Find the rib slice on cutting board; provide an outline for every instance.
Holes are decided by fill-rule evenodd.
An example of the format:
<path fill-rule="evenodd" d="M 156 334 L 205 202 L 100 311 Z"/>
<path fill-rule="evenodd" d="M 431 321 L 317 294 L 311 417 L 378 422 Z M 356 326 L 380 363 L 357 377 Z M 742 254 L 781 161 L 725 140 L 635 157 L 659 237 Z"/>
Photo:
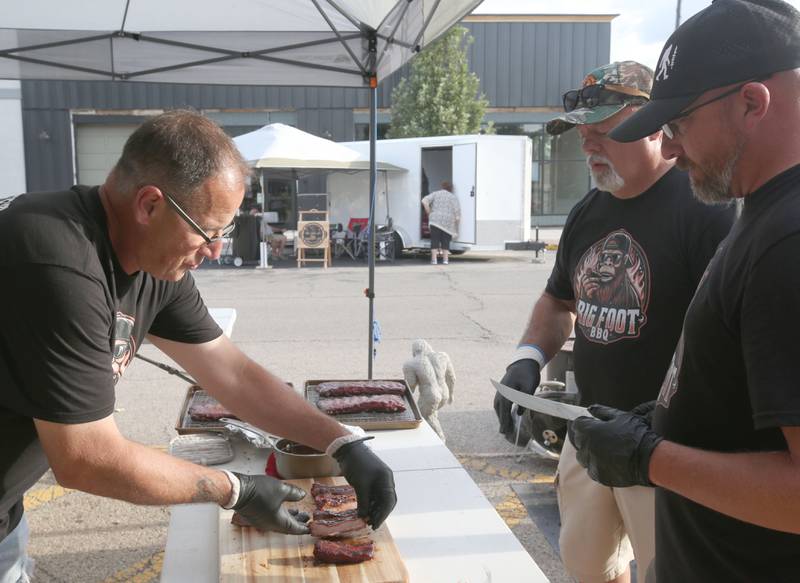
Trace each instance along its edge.
<path fill-rule="evenodd" d="M 365 539 L 360 539 L 344 541 L 337 541 L 322 539 L 315 542 L 313 554 L 318 561 L 325 563 L 350 564 L 359 563 L 373 558 L 374 554 L 374 544 L 371 540 Z"/>
<path fill-rule="evenodd" d="M 352 486 L 347 485 L 341 486 L 327 486 L 318 483 L 314 483 L 311 489 L 311 493 L 315 506 L 317 510 L 329 510 L 339 512 L 356 508 L 357 504 L 355 492 Z"/>
<path fill-rule="evenodd" d="M 316 560 L 322 563 L 349 564 L 359 563 L 372 559 L 374 555 L 374 544 L 369 538 L 365 538 L 372 530 L 365 520 L 357 516 L 357 503 L 354 489 L 350 485 L 330 486 L 314 482 L 310 491 L 316 508 L 313 513 L 313 520 L 309 523 L 310 535 L 318 539 L 315 543 L 313 553 Z M 234 512 L 231 523 L 236 525 L 246 527 L 251 525 L 245 518 Z"/>
<path fill-rule="evenodd" d="M 364 519 L 357 517 L 351 517 L 328 519 L 322 520 L 318 519 L 312 520 L 309 524 L 310 532 L 311 536 L 318 538 L 355 538 L 367 536 L 371 530 Z"/>

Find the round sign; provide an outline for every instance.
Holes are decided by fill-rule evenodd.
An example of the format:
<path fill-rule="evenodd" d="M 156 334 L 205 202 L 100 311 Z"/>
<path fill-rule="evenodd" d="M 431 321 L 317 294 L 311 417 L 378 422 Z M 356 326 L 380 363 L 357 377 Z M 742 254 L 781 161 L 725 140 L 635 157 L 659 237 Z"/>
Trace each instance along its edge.
<path fill-rule="evenodd" d="M 326 237 L 325 229 L 318 223 L 311 222 L 303 225 L 299 233 L 299 235 L 305 245 L 309 247 L 317 247 L 325 243 Z"/>

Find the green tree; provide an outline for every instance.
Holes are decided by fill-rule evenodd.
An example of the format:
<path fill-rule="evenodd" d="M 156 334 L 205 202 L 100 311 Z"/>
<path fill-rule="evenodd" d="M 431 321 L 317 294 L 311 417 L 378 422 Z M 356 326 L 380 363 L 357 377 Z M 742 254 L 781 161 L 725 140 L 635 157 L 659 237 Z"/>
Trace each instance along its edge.
<path fill-rule="evenodd" d="M 411 60 L 409 75 L 401 80 L 392 92 L 392 122 L 386 137 L 395 138 L 471 134 L 479 132 L 488 100 L 479 90 L 480 83 L 477 75 L 469 71 L 467 59 L 467 47 L 474 41 L 467 29 L 461 26 L 456 26 Z"/>

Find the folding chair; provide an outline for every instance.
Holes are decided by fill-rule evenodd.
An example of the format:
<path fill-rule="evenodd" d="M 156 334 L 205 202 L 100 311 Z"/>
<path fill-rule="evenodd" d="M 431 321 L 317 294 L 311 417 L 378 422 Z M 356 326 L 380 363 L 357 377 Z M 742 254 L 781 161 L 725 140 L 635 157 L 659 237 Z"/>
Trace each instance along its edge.
<path fill-rule="evenodd" d="M 351 259 L 355 259 L 351 249 L 348 245 L 347 238 L 347 233 L 345 232 L 341 223 L 337 223 L 334 231 L 331 235 L 331 239 L 333 244 L 333 251 L 334 257 L 339 258 L 345 253 L 351 257 Z"/>
<path fill-rule="evenodd" d="M 354 259 L 361 256 L 364 252 L 367 244 L 365 238 L 368 232 L 367 227 L 369 222 L 369 218 L 351 218 L 348 225 L 348 229 L 353 236 L 347 241 L 350 248 L 350 256 Z"/>

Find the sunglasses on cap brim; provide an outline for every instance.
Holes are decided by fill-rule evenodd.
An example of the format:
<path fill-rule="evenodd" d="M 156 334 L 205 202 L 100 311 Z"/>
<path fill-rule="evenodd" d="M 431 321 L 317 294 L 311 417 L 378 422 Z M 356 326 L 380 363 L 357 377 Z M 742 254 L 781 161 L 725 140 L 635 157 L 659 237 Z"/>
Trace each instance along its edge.
<path fill-rule="evenodd" d="M 579 108 L 594 108 L 606 105 L 643 104 L 650 100 L 647 97 L 639 95 L 631 95 L 612 90 L 607 88 L 601 84 L 593 84 L 580 89 L 567 91 L 563 96 L 563 103 L 564 111 L 568 113 Z"/>

